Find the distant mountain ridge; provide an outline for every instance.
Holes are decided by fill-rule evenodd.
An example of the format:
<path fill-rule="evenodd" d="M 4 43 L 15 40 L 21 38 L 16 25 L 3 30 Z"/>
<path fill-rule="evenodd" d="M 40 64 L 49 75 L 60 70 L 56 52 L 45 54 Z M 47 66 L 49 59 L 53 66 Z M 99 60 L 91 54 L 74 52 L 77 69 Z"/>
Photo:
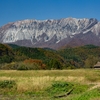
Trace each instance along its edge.
<path fill-rule="evenodd" d="M 23 46 L 38 47 L 45 47 L 49 48 L 58 49 L 60 48 L 68 45 L 73 46 L 77 46 L 89 44 L 99 45 L 100 47 L 100 22 L 96 19 L 93 18 L 89 19 L 83 18 L 85 19 L 67 18 L 63 18 L 65 19 L 53 20 L 45 20 L 41 21 L 39 20 L 29 20 L 29 19 L 21 21 L 17 21 L 15 22 L 9 23 L 5 25 L 0 28 L 0 42 L 3 43 L 11 43 Z"/>

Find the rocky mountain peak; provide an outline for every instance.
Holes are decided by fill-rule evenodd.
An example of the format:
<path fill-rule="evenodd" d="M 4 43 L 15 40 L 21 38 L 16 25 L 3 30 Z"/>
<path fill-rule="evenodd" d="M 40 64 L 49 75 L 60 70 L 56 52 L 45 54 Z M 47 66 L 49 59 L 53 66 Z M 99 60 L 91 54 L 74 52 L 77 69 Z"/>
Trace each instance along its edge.
<path fill-rule="evenodd" d="M 87 18 L 81 19 L 71 18 L 71 17 L 69 18 L 65 18 L 57 20 L 50 20 L 52 19 L 44 20 L 33 20 L 25 19 L 27 20 L 18 21 L 11 23 L 8 24 L 0 28 L 0 41 L 4 43 L 13 43 L 21 45 L 26 45 L 27 43 L 21 41 L 30 41 L 28 46 L 33 46 L 46 47 L 55 48 L 56 45 L 60 45 L 67 44 L 68 41 L 76 37 L 76 35 L 85 34 L 87 34 L 89 32 L 94 33 L 96 36 L 100 34 L 100 22 L 96 21 L 98 20 L 93 18 L 89 19 L 85 19 Z M 65 43 L 63 42 L 66 41 Z"/>

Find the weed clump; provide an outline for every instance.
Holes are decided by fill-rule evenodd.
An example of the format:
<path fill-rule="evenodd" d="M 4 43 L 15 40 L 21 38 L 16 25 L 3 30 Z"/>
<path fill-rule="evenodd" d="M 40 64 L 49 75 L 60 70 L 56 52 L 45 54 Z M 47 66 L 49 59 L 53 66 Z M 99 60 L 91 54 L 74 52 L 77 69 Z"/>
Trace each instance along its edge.
<path fill-rule="evenodd" d="M 46 90 L 50 92 L 47 92 L 51 95 L 58 95 L 67 93 L 69 90 L 73 88 L 73 84 L 67 82 L 63 82 L 57 81 L 53 83 L 51 87 Z"/>
<path fill-rule="evenodd" d="M 0 81 L 0 88 L 9 88 L 9 89 L 13 88 L 16 84 L 17 83 L 13 80 L 3 80 L 5 81 Z"/>

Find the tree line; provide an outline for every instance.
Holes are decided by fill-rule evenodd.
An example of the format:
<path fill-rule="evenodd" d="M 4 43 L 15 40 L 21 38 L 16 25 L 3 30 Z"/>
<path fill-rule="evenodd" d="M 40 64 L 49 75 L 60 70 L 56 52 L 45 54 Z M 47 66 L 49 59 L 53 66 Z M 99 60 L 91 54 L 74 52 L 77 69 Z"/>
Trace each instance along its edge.
<path fill-rule="evenodd" d="M 82 46 L 73 48 L 69 47 L 65 48 L 66 49 L 56 50 L 39 48 L 21 47 L 16 45 L 12 45 L 0 44 L 0 69 L 4 69 L 23 70 L 32 70 L 49 69 L 67 69 L 84 68 L 93 68 L 94 64 L 96 64 L 99 60 L 100 62 L 100 48 L 99 46 L 89 45 Z"/>

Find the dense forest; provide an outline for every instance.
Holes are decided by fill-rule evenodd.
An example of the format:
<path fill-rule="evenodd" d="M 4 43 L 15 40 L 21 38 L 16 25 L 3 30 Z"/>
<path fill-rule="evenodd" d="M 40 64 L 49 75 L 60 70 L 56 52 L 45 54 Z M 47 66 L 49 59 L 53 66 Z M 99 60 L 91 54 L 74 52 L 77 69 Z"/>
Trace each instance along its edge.
<path fill-rule="evenodd" d="M 16 70 L 31 70 L 48 69 L 67 69 L 84 68 L 93 68 L 94 64 L 96 64 L 99 60 L 100 62 L 100 47 L 92 45 L 88 45 L 72 48 L 73 47 L 68 47 L 64 49 L 57 50 L 53 50 L 48 48 L 37 48 L 23 47 L 11 44 L 7 45 L 8 44 L 0 44 L 0 69 L 4 69 L 9 70 L 11 69 Z"/>

